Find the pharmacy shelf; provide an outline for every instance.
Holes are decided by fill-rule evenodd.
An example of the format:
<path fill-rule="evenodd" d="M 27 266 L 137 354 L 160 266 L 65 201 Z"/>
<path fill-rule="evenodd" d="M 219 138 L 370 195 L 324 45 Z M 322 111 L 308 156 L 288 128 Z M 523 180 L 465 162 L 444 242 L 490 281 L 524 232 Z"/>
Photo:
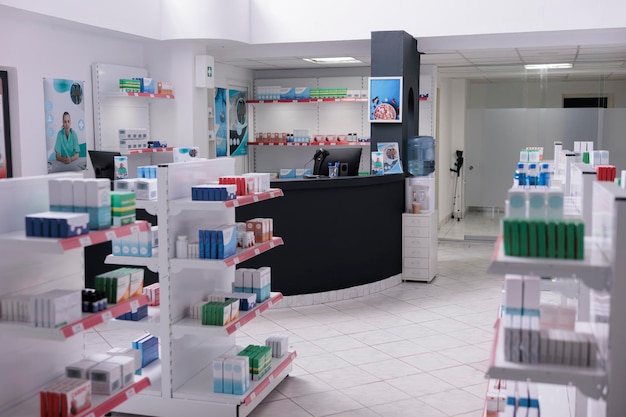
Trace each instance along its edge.
<path fill-rule="evenodd" d="M 246 100 L 247 104 L 262 104 L 297 103 L 323 103 L 330 102 L 328 103 L 351 102 L 367 102 L 369 98 L 363 98 L 348 97 L 344 98 L 322 98 L 300 99 L 288 99 L 266 100 Z"/>
<path fill-rule="evenodd" d="M 181 337 L 185 335 L 196 334 L 206 335 L 213 334 L 217 337 L 230 335 L 260 315 L 282 299 L 283 297 L 281 293 L 277 292 L 271 294 L 269 299 L 261 303 L 251 310 L 247 311 L 239 311 L 239 318 L 225 326 L 220 326 L 202 325 L 201 320 L 185 318 L 175 323 L 172 330 L 173 337 Z"/>
<path fill-rule="evenodd" d="M 490 364 L 486 373 L 488 378 L 501 379 L 563 385 L 574 385 L 588 397 L 597 399 L 606 397 L 607 393 L 608 376 L 606 370 L 599 368 L 589 368 L 550 364 L 524 364 L 511 362 L 504 360 L 504 335 L 503 322 L 498 318 L 496 325 L 496 331 L 494 339 Z"/>
<path fill-rule="evenodd" d="M 237 254 L 231 257 L 222 260 L 208 259 L 204 259 L 176 258 L 170 259 L 170 267 L 173 272 L 179 272 L 184 269 L 198 269 L 221 270 L 234 266 L 254 257 L 275 247 L 283 244 L 282 238 L 278 237 L 274 237 L 269 241 L 254 245 L 253 247 L 238 250 Z"/>
<path fill-rule="evenodd" d="M 160 147 L 158 148 L 153 148 L 133 149 L 128 151 L 128 154 L 142 154 L 157 153 L 168 152 L 172 152 L 174 148 L 172 147 Z"/>
<path fill-rule="evenodd" d="M 175 98 L 173 94 L 162 94 L 150 93 L 132 92 L 128 92 L 121 91 L 117 92 L 110 92 L 99 95 L 104 98 L 137 97 L 152 99 L 173 99 Z"/>
<path fill-rule="evenodd" d="M 55 238 L 33 237 L 26 236 L 25 231 L 23 230 L 0 235 L 0 243 L 5 243 L 14 246 L 22 247 L 32 253 L 38 253 L 61 254 L 67 251 L 75 249 L 82 248 L 131 235 L 136 233 L 148 231 L 150 227 L 148 223 L 144 221 L 138 221 L 133 224 L 94 231 L 83 235 L 60 239 Z"/>
<path fill-rule="evenodd" d="M 135 376 L 134 383 L 122 389 L 116 393 L 110 396 L 92 394 L 91 399 L 91 407 L 74 417 L 100 417 L 105 415 L 110 412 L 115 408 L 127 401 L 150 386 L 150 379 L 143 376 Z M 39 393 L 18 406 L 0 415 L 3 417 L 31 417 L 41 415 Z"/>
<path fill-rule="evenodd" d="M 158 272 L 158 248 L 153 248 L 151 257 L 123 256 L 114 255 L 110 254 L 105 259 L 105 264 L 121 265 L 130 266 L 142 266 L 147 267 L 150 271 L 154 272 Z"/>
<path fill-rule="evenodd" d="M 160 312 L 160 306 L 148 306 L 148 316 L 138 321 L 113 319 L 104 323 L 103 326 L 105 326 L 107 330 L 118 329 L 126 329 L 143 330 L 159 337 L 163 336 L 162 332 Z"/>
<path fill-rule="evenodd" d="M 148 378 L 150 382 L 150 386 L 146 387 L 141 393 L 142 396 L 160 397 L 162 395 L 161 390 L 161 378 L 162 372 L 161 363 L 161 359 L 156 359 L 156 360 L 147 365 L 141 369 L 141 377 Z"/>
<path fill-rule="evenodd" d="M 171 215 L 175 215 L 184 210 L 217 211 L 223 210 L 225 208 L 230 208 L 237 207 L 262 201 L 283 196 L 282 190 L 278 189 L 270 189 L 270 191 L 254 193 L 242 196 L 238 196 L 236 199 L 221 201 L 204 201 L 192 200 L 190 197 L 171 201 L 170 207 Z"/>
<path fill-rule="evenodd" d="M 537 384 L 537 389 L 539 397 L 539 407 L 541 415 L 553 417 L 576 417 L 573 408 L 575 405 L 575 387 L 571 387 L 551 384 Z M 486 407 L 485 401 L 482 417 L 506 417 L 506 412 L 496 413 L 488 413 Z"/>
<path fill-rule="evenodd" d="M 141 295 L 117 304 L 116 304 L 105 310 L 95 313 L 84 313 L 81 319 L 69 324 L 55 328 L 51 328 L 35 327 L 29 323 L 11 322 L 0 322 L 0 330 L 5 334 L 20 337 L 53 340 L 64 340 L 83 332 L 86 330 L 109 321 L 116 317 L 129 312 L 134 311 L 141 306 L 149 304 L 147 295 Z"/>
<path fill-rule="evenodd" d="M 271 369 L 260 381 L 251 381 L 251 386 L 249 391 L 242 395 L 216 393 L 212 392 L 213 383 L 212 376 L 212 367 L 210 366 L 200 372 L 175 392 L 172 397 L 181 399 L 203 401 L 207 401 L 242 406 L 251 406 L 258 401 L 262 400 L 265 396 L 287 376 L 291 369 L 291 364 L 297 355 L 296 350 L 288 353 L 281 358 L 272 358 Z"/>
<path fill-rule="evenodd" d="M 273 142 L 249 142 L 248 145 L 251 146 L 293 146 L 297 147 L 316 146 L 366 146 L 370 145 L 370 142 L 350 141 L 326 141 L 296 142 L 282 142 L 277 141 Z"/>
<path fill-rule="evenodd" d="M 503 238 L 501 234 L 496 242 L 492 260 L 487 272 L 493 274 L 510 274 L 531 275 L 543 277 L 576 278 L 582 279 L 588 287 L 598 290 L 605 290 L 609 288 L 609 282 L 612 272 L 610 263 L 605 254 L 591 238 L 585 238 L 585 257 L 581 260 L 568 260 L 564 259 L 506 256 L 504 252 Z"/>

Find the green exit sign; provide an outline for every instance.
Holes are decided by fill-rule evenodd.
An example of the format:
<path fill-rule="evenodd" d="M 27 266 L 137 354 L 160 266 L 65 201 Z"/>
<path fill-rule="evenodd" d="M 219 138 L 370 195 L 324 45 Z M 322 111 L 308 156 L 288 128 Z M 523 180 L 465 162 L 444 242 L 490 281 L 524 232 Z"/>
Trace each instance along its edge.
<path fill-rule="evenodd" d="M 212 77 L 212 66 L 208 66 L 207 69 L 207 77 Z"/>

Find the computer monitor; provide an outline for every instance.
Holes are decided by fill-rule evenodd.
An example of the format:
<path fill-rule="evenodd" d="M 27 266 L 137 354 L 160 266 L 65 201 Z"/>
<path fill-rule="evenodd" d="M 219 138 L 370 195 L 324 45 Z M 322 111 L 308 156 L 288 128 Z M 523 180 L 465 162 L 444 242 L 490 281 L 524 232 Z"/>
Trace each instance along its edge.
<path fill-rule="evenodd" d="M 321 153 L 316 152 L 314 170 L 313 174 L 315 175 L 328 176 L 329 171 L 328 168 L 329 162 L 332 166 L 339 162 L 338 176 L 357 176 L 361 158 L 362 146 L 351 146 L 342 148 L 336 147 L 320 149 Z"/>
<path fill-rule="evenodd" d="M 115 176 L 115 166 L 114 157 L 122 155 L 118 152 L 104 151 L 88 150 L 89 155 L 93 166 L 94 172 L 96 178 L 107 178 L 114 182 Z"/>

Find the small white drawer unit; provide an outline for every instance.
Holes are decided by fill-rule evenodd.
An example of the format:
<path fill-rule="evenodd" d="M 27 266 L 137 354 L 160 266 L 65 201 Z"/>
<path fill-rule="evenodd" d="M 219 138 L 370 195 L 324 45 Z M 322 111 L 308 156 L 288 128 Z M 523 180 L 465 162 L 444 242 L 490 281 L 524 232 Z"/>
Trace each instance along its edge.
<path fill-rule="evenodd" d="M 430 282 L 435 276 L 437 272 L 437 245 L 438 241 L 437 220 L 437 211 L 421 214 L 402 213 L 402 252 L 403 265 L 402 272 L 402 279 L 405 281 L 419 281 Z"/>

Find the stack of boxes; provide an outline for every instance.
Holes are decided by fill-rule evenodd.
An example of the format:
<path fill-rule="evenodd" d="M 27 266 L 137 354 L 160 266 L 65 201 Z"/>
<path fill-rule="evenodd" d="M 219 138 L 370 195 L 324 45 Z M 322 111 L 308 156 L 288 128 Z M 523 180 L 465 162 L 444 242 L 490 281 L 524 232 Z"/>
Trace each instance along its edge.
<path fill-rule="evenodd" d="M 100 274 L 95 277 L 95 290 L 100 291 L 105 293 L 109 304 L 116 304 L 137 296 L 143 294 L 144 270 L 140 268 L 120 268 Z"/>
<path fill-rule="evenodd" d="M 218 182 L 220 184 L 234 184 L 236 187 L 236 192 L 237 196 L 241 196 L 261 192 L 267 192 L 270 188 L 270 173 L 248 173 L 238 176 L 223 176 L 219 177 Z"/>
<path fill-rule="evenodd" d="M 192 187 L 192 201 L 223 201 L 232 200 L 237 198 L 237 186 L 234 184 L 203 184 Z"/>
<path fill-rule="evenodd" d="M 236 355 L 241 356 L 247 356 L 249 359 L 249 370 L 251 378 L 254 382 L 260 379 L 271 370 L 272 351 L 270 346 L 265 346 L 249 345 Z"/>
<path fill-rule="evenodd" d="M 507 274 L 505 278 L 505 313 L 502 319 L 504 324 L 504 352 L 505 360 L 517 363 L 529 363 L 533 364 L 544 363 L 557 364 L 570 366 L 593 367 L 597 366 L 597 343 L 591 334 L 576 332 L 572 329 L 556 328 L 544 328 L 541 323 L 557 323 L 557 320 L 540 320 L 540 316 L 549 312 L 540 307 L 540 278 L 535 276 L 526 276 Z"/>
<path fill-rule="evenodd" d="M 49 211 L 25 215 L 25 222 L 26 236 L 38 237 L 65 238 L 82 235 L 89 233 L 89 217 L 87 213 L 79 213 L 57 212 Z"/>
<path fill-rule="evenodd" d="M 190 316 L 192 319 L 201 320 L 202 325 L 224 326 L 239 318 L 239 299 L 229 299 L 224 301 L 202 301 L 191 306 L 190 311 Z"/>
<path fill-rule="evenodd" d="M 208 259 L 225 259 L 235 255 L 237 246 L 237 240 L 236 225 L 223 225 L 210 230 L 199 230 L 199 258 Z"/>
<path fill-rule="evenodd" d="M 271 347 L 272 353 L 272 357 L 276 358 L 280 358 L 284 356 L 288 351 L 289 344 L 288 341 L 288 335 L 274 334 L 266 337 L 265 345 Z"/>
<path fill-rule="evenodd" d="M 486 417 L 493 417 L 503 416 L 512 417 L 519 416 L 530 417 L 539 417 L 540 413 L 538 390 L 536 383 L 522 381 L 498 380 L 490 380 L 487 394 L 486 405 Z"/>
<path fill-rule="evenodd" d="M 143 288 L 143 294 L 147 295 L 149 300 L 148 302 L 148 306 L 160 306 L 160 285 L 158 282 L 147 286 Z"/>
<path fill-rule="evenodd" d="M 124 128 L 118 130 L 118 137 L 119 141 L 120 153 L 125 154 L 129 153 L 132 150 L 140 150 L 148 148 L 148 128 Z"/>
<path fill-rule="evenodd" d="M 141 366 L 142 368 L 146 366 L 159 358 L 159 353 L 158 338 L 148 333 L 144 336 L 132 341 L 132 349 L 138 350 L 140 352 L 141 360 Z"/>
<path fill-rule="evenodd" d="M 92 388 L 91 381 L 82 379 L 64 378 L 49 385 L 40 392 L 40 417 L 52 416 L 67 417 L 77 415 L 91 406 Z"/>
<path fill-rule="evenodd" d="M 261 243 L 269 241 L 273 238 L 273 218 L 254 218 L 246 221 L 246 230 L 254 233 L 255 243 Z"/>
<path fill-rule="evenodd" d="M 120 79 L 119 82 L 119 87 L 121 91 L 126 92 L 141 92 L 141 80 L 137 78 L 133 78 L 131 79 Z"/>
<path fill-rule="evenodd" d="M 154 248 L 158 247 L 158 226 L 151 226 L 150 230 L 143 231 L 118 238 L 112 240 L 112 254 L 116 256 L 125 256 L 148 257 L 152 256 Z"/>
<path fill-rule="evenodd" d="M 121 226 L 134 223 L 136 218 L 135 193 L 131 192 L 117 191 L 113 191 L 111 194 L 111 206 L 112 222 L 113 226 Z"/>
<path fill-rule="evenodd" d="M 100 230 L 109 228 L 111 224 L 110 199 L 110 180 L 106 179 L 80 179 L 60 178 L 58 179 L 52 179 L 48 182 L 50 206 L 50 211 L 55 212 L 63 212 L 84 213 L 88 213 L 89 230 Z"/>
<path fill-rule="evenodd" d="M 540 187 L 527 189 L 518 187 L 509 189 L 507 205 L 507 215 L 503 220 L 503 239 L 505 255 L 511 256 L 559 258 L 576 259 L 584 259 L 584 223 L 579 220 L 563 220 L 563 204 L 564 200 L 562 190 Z"/>
<path fill-rule="evenodd" d="M 233 286 L 233 292 L 238 293 L 254 293 L 256 296 L 256 302 L 260 303 L 270 298 L 271 280 L 271 267 L 262 267 L 257 269 L 249 268 L 240 268 L 236 270 L 235 279 Z"/>
<path fill-rule="evenodd" d="M 213 392 L 238 395 L 243 395 L 250 389 L 250 375 L 249 371 L 250 365 L 248 356 L 229 356 L 215 359 L 212 364 L 213 375 Z"/>

